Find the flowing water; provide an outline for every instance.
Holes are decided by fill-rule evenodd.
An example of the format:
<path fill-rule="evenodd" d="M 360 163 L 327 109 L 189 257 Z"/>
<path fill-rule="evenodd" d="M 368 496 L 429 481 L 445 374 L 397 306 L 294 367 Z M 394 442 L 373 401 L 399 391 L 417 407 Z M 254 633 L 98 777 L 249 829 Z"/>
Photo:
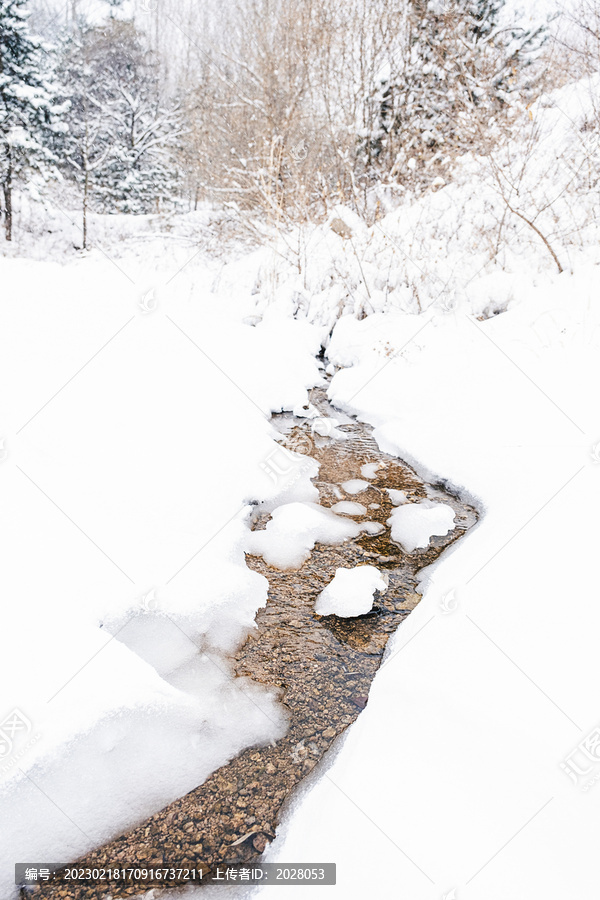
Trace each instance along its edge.
<path fill-rule="evenodd" d="M 478 513 L 442 486 L 426 484 L 406 463 L 380 451 L 368 427 L 332 409 L 322 388 L 314 391 L 310 401 L 319 412 L 320 436 L 310 421 L 287 415 L 273 417 L 287 447 L 309 454 L 321 464 L 316 482 L 322 507 L 331 507 L 343 498 L 366 506 L 367 514 L 351 516 L 356 522 L 379 522 L 378 534 L 362 534 L 335 547 L 318 543 L 308 560 L 297 570 L 280 571 L 271 567 L 261 557 L 247 556 L 247 565 L 269 579 L 268 603 L 256 616 L 256 627 L 235 656 L 235 673 L 276 689 L 290 719 L 287 734 L 273 745 L 249 748 L 213 774 L 200 786 L 133 829 L 75 863 L 80 868 L 130 867 L 192 869 L 209 876 L 217 867 L 257 861 L 275 835 L 284 805 L 302 780 L 313 771 L 335 740 L 353 723 L 367 704 L 370 686 L 382 660 L 388 640 L 421 599 L 417 589 L 419 570 L 433 562 L 475 523 Z M 376 595 L 372 611 L 357 618 L 319 617 L 315 612 L 315 599 L 338 569 L 360 565 L 370 564 L 386 572 L 390 584 L 384 593 Z M 388 523 L 393 507 L 388 490 L 403 491 L 409 501 L 428 499 L 450 505 L 455 513 L 455 529 L 444 537 L 433 537 L 427 549 L 408 553 L 391 539 Z M 140 894 L 140 884 L 79 882 L 75 884 L 59 880 L 34 889 L 35 897 L 101 898 Z M 374 463 L 368 487 L 349 497 L 341 486 L 350 480 L 365 480 L 362 468 Z M 257 505 L 252 528 L 263 529 L 269 518 Z M 166 888 L 163 881 L 144 885 Z M 334 419 L 335 428 L 324 427 Z"/>

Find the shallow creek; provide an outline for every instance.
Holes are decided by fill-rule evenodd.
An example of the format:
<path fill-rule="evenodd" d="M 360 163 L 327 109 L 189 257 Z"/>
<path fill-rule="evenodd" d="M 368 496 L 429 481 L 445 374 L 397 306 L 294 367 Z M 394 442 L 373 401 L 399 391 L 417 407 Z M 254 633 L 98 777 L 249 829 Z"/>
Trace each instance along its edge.
<path fill-rule="evenodd" d="M 247 565 L 269 579 L 268 603 L 256 616 L 256 627 L 234 657 L 235 674 L 276 689 L 290 719 L 287 734 L 273 745 L 249 748 L 212 774 L 202 785 L 121 836 L 77 861 L 78 868 L 135 867 L 164 867 L 202 870 L 205 876 L 220 866 L 258 861 L 268 842 L 274 839 L 285 802 L 367 705 L 370 686 L 381 663 L 388 640 L 421 599 L 417 589 L 419 571 L 434 562 L 446 548 L 462 537 L 477 519 L 477 512 L 440 485 L 427 484 L 404 462 L 379 450 L 369 427 L 331 408 L 322 389 L 316 389 L 310 399 L 318 413 L 321 435 L 315 429 L 313 420 L 284 415 L 273 417 L 286 447 L 312 456 L 320 465 L 316 485 L 321 506 L 328 508 L 344 500 L 362 504 L 367 514 L 350 516 L 358 523 L 380 523 L 370 531 L 334 546 L 317 543 L 308 560 L 297 570 L 280 571 L 267 565 L 261 556 L 247 556 Z M 394 507 L 388 490 L 403 491 L 408 501 L 431 499 L 451 506 L 455 514 L 455 529 L 443 537 L 432 537 L 428 548 L 409 553 L 392 540 L 387 522 Z M 338 569 L 367 564 L 375 566 L 390 578 L 385 593 L 376 594 L 372 612 L 355 618 L 316 615 L 314 602 Z M 112 898 L 143 893 L 140 884 L 113 883 L 66 883 L 60 880 L 33 889 L 34 897 Z M 256 506 L 252 529 L 264 529 L 270 517 Z M 370 482 L 351 496 L 342 486 L 355 479 Z M 163 880 L 154 887 L 167 887 Z M 335 427 L 326 427 L 335 418 Z"/>

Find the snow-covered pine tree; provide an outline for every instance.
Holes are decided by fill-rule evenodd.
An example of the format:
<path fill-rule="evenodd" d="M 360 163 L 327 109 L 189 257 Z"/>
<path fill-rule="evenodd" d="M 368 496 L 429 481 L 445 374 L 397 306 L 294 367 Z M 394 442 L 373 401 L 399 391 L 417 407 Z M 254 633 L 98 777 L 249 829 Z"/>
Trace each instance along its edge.
<path fill-rule="evenodd" d="M 458 155 L 479 145 L 487 122 L 501 111 L 511 92 L 529 87 L 525 74 L 544 40 L 545 30 L 543 26 L 530 30 L 520 28 L 506 17 L 505 0 L 408 0 L 407 26 L 399 74 L 387 83 L 374 86 L 373 95 L 379 98 L 380 116 L 377 126 L 376 146 L 379 169 L 385 168 L 401 181 L 413 180 L 439 166 L 438 172 Z"/>
<path fill-rule="evenodd" d="M 13 186 L 29 172 L 36 170 L 46 176 L 55 159 L 47 145 L 52 133 L 61 130 L 57 118 L 61 110 L 56 104 L 56 91 L 49 79 L 47 49 L 40 40 L 31 35 L 27 22 L 28 14 L 25 8 L 25 0 L 0 0 L 0 181 L 2 189 L 2 215 L 4 219 L 6 240 L 11 241 L 13 228 Z"/>
<path fill-rule="evenodd" d="M 118 140 L 109 165 L 98 180 L 98 200 L 107 210 L 114 209 L 130 213 L 145 213 L 158 210 L 165 204 L 172 204 L 179 194 L 181 178 L 178 166 L 179 138 L 183 130 L 183 120 L 179 105 L 176 101 L 165 102 L 162 98 L 160 65 L 156 55 L 146 47 L 144 37 L 131 22 L 111 20 L 102 39 L 102 52 L 109 72 L 113 72 L 112 87 L 114 94 L 111 111 Z"/>
<path fill-rule="evenodd" d="M 157 66 L 132 22 L 112 18 L 98 27 L 83 23 L 67 40 L 60 69 L 64 93 L 71 103 L 67 117 L 69 131 L 65 139 L 64 157 L 67 174 L 77 182 L 82 192 L 83 246 L 87 246 L 89 207 L 104 212 L 144 213 L 157 208 L 162 200 L 173 201 L 178 189 L 178 173 L 175 156 L 177 138 L 182 131 L 178 105 L 161 103 Z"/>
<path fill-rule="evenodd" d="M 528 29 L 519 26 L 514 16 L 508 17 L 507 0 L 470 0 L 469 14 L 466 20 L 467 39 L 471 49 L 471 57 L 484 59 L 485 54 L 494 67 L 488 70 L 483 65 L 480 70 L 488 75 L 488 93 L 497 102 L 502 103 L 507 99 L 509 94 L 515 91 L 525 91 L 531 86 L 527 78 L 527 74 L 547 36 L 546 24 L 540 23 L 537 27 Z"/>
<path fill-rule="evenodd" d="M 98 76 L 91 29 L 82 24 L 68 36 L 63 49 L 59 70 L 62 92 L 68 103 L 67 121 L 68 129 L 61 142 L 61 157 L 66 175 L 74 180 L 81 189 L 82 201 L 82 248 L 87 249 L 88 223 L 88 213 L 94 180 L 113 152 L 116 138 L 113 119 L 110 113 L 110 102 L 103 85 Z"/>
<path fill-rule="evenodd" d="M 124 0 L 106 0 L 107 5 L 109 6 L 110 12 L 110 17 L 114 18 L 118 10 L 122 9 L 124 4 Z"/>

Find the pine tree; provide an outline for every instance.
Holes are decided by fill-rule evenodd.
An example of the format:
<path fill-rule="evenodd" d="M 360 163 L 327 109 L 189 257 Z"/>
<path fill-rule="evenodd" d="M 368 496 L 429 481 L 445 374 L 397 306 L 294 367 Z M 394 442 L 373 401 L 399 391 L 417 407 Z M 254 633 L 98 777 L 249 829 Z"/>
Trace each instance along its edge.
<path fill-rule="evenodd" d="M 546 26 L 542 24 L 532 29 L 524 29 L 514 21 L 504 20 L 508 0 L 471 0 L 466 21 L 467 36 L 471 49 L 471 55 L 483 57 L 485 53 L 496 64 L 489 80 L 489 93 L 498 102 L 504 102 L 510 93 L 516 90 L 525 90 L 530 86 L 526 79 L 527 71 L 534 61 L 547 36 Z"/>
<path fill-rule="evenodd" d="M 87 246 L 88 214 L 90 207 L 102 212 L 144 213 L 156 208 L 162 200 L 173 200 L 178 190 L 178 173 L 174 159 L 177 139 L 182 130 L 177 104 L 161 104 L 158 69 L 133 23 L 112 18 L 100 27 L 83 24 L 68 38 L 60 70 L 64 93 L 70 104 L 67 120 L 70 129 L 65 138 L 63 156 L 68 175 L 78 183 L 82 192 L 83 246 Z"/>
<path fill-rule="evenodd" d="M 147 50 L 141 35 L 130 22 L 112 21 L 107 31 L 104 51 L 108 72 L 113 73 L 111 113 L 117 138 L 110 164 L 103 172 L 98 182 L 99 201 L 105 208 L 130 213 L 144 213 L 160 209 L 162 202 L 171 203 L 178 194 L 180 178 L 176 161 L 180 135 L 183 129 L 181 112 L 176 102 L 163 102 L 161 95 L 160 68 L 154 54 Z"/>
<path fill-rule="evenodd" d="M 24 0 L 0 0 L 0 172 L 6 240 L 11 241 L 13 229 L 13 189 L 15 182 L 33 169 L 46 173 L 54 159 L 47 145 L 52 132 L 61 130 L 56 116 L 62 111 L 56 106 L 55 89 L 46 76 L 48 66 L 47 49 L 42 42 L 30 34 Z"/>
<path fill-rule="evenodd" d="M 68 174 L 78 183 L 82 194 L 82 247 L 87 248 L 88 214 L 94 176 L 106 164 L 114 148 L 114 131 L 102 85 L 92 61 L 92 42 L 89 29 L 83 24 L 68 37 L 59 69 L 63 95 L 68 103 L 67 121 L 68 130 L 60 142 L 61 157 Z"/>
<path fill-rule="evenodd" d="M 373 137 L 376 158 L 402 181 L 407 179 L 410 170 L 423 172 L 445 158 L 449 159 L 477 145 L 484 130 L 483 123 L 501 112 L 512 91 L 527 88 L 526 72 L 545 37 L 544 27 L 526 30 L 502 21 L 506 0 L 409 0 L 403 62 L 397 78 L 373 87 L 373 97 L 378 99 L 380 115 Z"/>

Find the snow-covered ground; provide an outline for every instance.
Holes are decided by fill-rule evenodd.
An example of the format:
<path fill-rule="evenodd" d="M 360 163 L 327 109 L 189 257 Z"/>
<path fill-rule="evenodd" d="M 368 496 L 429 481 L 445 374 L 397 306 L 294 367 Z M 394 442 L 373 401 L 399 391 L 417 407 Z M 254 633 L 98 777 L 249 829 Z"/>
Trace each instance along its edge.
<path fill-rule="evenodd" d="M 419 470 L 444 478 L 478 500 L 485 510 L 478 528 L 423 576 L 424 600 L 398 632 L 372 688 L 369 703 L 324 776 L 290 810 L 283 836 L 270 847 L 269 860 L 337 862 L 339 895 L 426 898 L 594 898 L 597 894 L 596 836 L 600 817 L 600 790 L 592 786 L 600 771 L 600 734 L 595 645 L 600 623 L 597 595 L 597 511 L 600 498 L 600 430 L 598 398 L 600 379 L 600 309 L 596 266 L 582 266 L 575 275 L 551 276 L 535 287 L 527 279 L 515 280 L 510 311 L 482 323 L 461 312 L 431 315 L 426 319 L 392 314 L 339 322 L 328 355 L 346 364 L 334 378 L 330 394 L 335 403 L 374 424 L 381 448 L 413 461 Z M 376 349 L 384 336 L 398 352 L 383 364 Z"/>
<path fill-rule="evenodd" d="M 330 323 L 344 309 L 326 353 L 335 374 L 329 394 L 335 404 L 373 424 L 381 448 L 413 462 L 420 472 L 446 480 L 482 509 L 480 526 L 422 577 L 424 599 L 392 641 L 363 715 L 340 743 L 336 757 L 289 806 L 286 823 L 267 859 L 288 862 L 337 862 L 339 897 L 409 897 L 413 900 L 596 897 L 598 881 L 595 843 L 600 817 L 600 717 L 594 646 L 600 623 L 596 584 L 597 509 L 600 498 L 600 302 L 598 294 L 597 191 L 581 182 L 595 163 L 598 144 L 587 145 L 586 122 L 594 121 L 596 84 L 581 82 L 540 100 L 523 122 L 541 135 L 525 167 L 518 208 L 530 211 L 564 261 L 560 276 L 538 234 L 515 221 L 495 265 L 487 264 L 498 226 L 499 197 L 482 171 L 467 160 L 455 183 L 411 206 L 405 204 L 368 230 L 343 209 L 337 212 L 354 230 L 353 242 L 342 248 L 330 234 L 315 233 L 295 305 L 313 321 Z M 290 284 L 278 262 L 279 280 L 264 301 L 265 313 L 289 303 Z M 501 160 L 517 167 L 523 162 L 523 147 L 516 142 Z M 548 196 L 555 198 L 554 215 L 536 217 Z"/>
<path fill-rule="evenodd" d="M 287 725 L 274 697 L 246 680 L 233 680 L 225 655 L 241 640 L 266 597 L 266 580 L 246 568 L 243 551 L 249 500 L 274 498 L 280 490 L 267 463 L 276 448 L 269 412 L 306 403 L 306 387 L 320 378 L 314 356 L 320 337 L 313 325 L 289 322 L 255 328 L 241 324 L 235 297 L 210 293 L 219 271 L 193 263 L 193 277 L 178 271 L 191 252 L 172 265 L 121 258 L 117 266 L 99 252 L 67 265 L 21 259 L 0 259 L 0 383 L 2 598 L 2 699 L 0 707 L 0 787 L 4 811 L 1 845 L 1 894 L 9 896 L 15 861 L 70 859 L 183 794 L 246 745 L 275 739 Z M 285 499 L 313 499 L 307 467 Z"/>
<path fill-rule="evenodd" d="M 566 271 L 559 276 L 543 244 L 528 226 L 514 222 L 497 268 L 484 263 L 497 236 L 496 195 L 467 159 L 463 180 L 391 213 L 371 230 L 339 209 L 354 231 L 351 244 L 321 225 L 287 262 L 267 248 L 225 266 L 163 238 L 110 258 L 99 251 L 67 264 L 0 257 L 2 573 L 3 777 L 2 891 L 8 897 L 14 861 L 62 861 L 78 854 L 192 787 L 244 745 L 274 739 L 286 727 L 275 698 L 249 683 L 232 681 L 226 660 L 266 596 L 266 582 L 243 565 L 248 501 L 259 498 L 282 508 L 260 540 L 283 567 L 290 561 L 289 508 L 313 501 L 306 464 L 283 494 L 269 463 L 277 449 L 267 415 L 273 410 L 300 408 L 320 374 L 314 355 L 341 313 L 327 349 L 333 403 L 373 424 L 379 445 L 471 497 L 483 512 L 479 526 L 422 576 L 424 599 L 395 636 L 364 712 L 342 740 L 328 768 L 316 770 L 304 792 L 290 804 L 281 834 L 268 851 L 270 861 L 338 863 L 338 897 L 480 900 L 598 900 L 597 833 L 600 810 L 600 741 L 596 644 L 600 624 L 596 561 L 600 488 L 600 332 L 596 200 L 588 194 L 550 236 Z M 586 117 L 587 94 L 572 88 L 531 113 L 556 135 L 540 147 L 542 169 L 532 168 L 527 202 L 543 202 L 535 181 L 569 139 L 557 123 Z M 305 504 L 301 554 L 332 527 Z M 336 528 L 352 527 L 339 508 Z"/>

